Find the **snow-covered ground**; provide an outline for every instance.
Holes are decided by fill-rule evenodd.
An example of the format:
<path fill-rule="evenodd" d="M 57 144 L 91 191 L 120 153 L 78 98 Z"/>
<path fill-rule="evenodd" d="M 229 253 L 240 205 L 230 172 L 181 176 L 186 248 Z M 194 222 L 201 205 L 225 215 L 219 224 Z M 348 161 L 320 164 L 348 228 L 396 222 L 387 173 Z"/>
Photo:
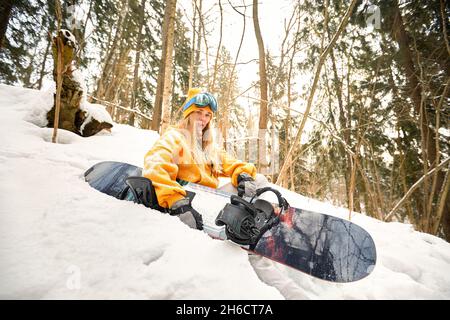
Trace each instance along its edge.
<path fill-rule="evenodd" d="M 396 223 L 384 223 L 357 213 L 351 219 L 370 232 L 377 246 L 377 265 L 370 276 L 354 283 L 336 284 L 319 280 L 257 256 L 249 257 L 245 251 L 230 243 L 211 239 L 206 234 L 188 228 L 177 219 L 129 202 L 117 200 L 94 190 L 84 181 L 82 173 L 95 163 L 105 160 L 122 161 L 142 166 L 144 155 L 158 136 L 155 132 L 116 124 L 111 130 L 86 139 L 60 129 L 58 145 L 51 143 L 52 129 L 42 127 L 45 110 L 52 106 L 52 93 L 0 85 L 0 298 L 7 299 L 305 299 L 450 299 L 450 244 L 434 236 L 414 231 L 411 225 Z M 313 200 L 279 188 L 292 206 L 329 213 L 345 218 L 348 214 L 347 210 Z"/>

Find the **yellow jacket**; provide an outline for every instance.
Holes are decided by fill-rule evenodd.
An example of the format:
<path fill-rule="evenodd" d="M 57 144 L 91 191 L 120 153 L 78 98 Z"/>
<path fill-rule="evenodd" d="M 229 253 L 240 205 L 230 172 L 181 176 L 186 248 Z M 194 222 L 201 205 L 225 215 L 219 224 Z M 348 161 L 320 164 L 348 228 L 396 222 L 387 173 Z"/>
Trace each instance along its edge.
<path fill-rule="evenodd" d="M 146 154 L 144 160 L 144 165 L 143 176 L 151 180 L 156 192 L 159 205 L 166 208 L 170 208 L 172 204 L 186 196 L 186 193 L 182 186 L 175 180 L 178 179 L 196 183 L 217 189 L 218 183 L 218 176 L 231 177 L 232 184 L 236 187 L 238 175 L 245 172 L 255 178 L 256 174 L 256 167 L 252 164 L 237 160 L 229 155 L 223 149 L 220 153 L 220 157 L 222 168 L 220 174 L 215 173 L 212 169 L 210 165 L 200 165 L 195 163 L 193 159 L 184 135 L 179 129 L 171 128 L 166 131 L 162 136 Z"/>

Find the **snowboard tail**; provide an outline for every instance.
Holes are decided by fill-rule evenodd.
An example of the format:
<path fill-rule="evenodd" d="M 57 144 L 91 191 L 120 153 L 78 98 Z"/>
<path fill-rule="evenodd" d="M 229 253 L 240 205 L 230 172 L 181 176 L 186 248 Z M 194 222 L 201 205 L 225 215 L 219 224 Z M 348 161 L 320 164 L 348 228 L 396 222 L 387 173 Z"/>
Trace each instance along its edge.
<path fill-rule="evenodd" d="M 350 282 L 359 280 L 369 275 L 375 266 L 376 262 L 376 251 L 374 242 L 369 233 L 357 225 L 349 221 L 336 217 L 316 212 L 291 207 L 279 216 L 279 222 L 265 232 L 251 249 L 247 246 L 242 246 L 247 250 L 320 279 L 335 282 Z M 122 200 L 134 200 L 134 195 L 126 183 L 126 179 L 131 176 L 142 176 L 142 168 L 124 163 L 108 161 L 98 163 L 85 172 L 85 179 L 94 189 Z M 204 231 L 214 238 L 226 240 L 225 227 L 216 226 L 214 222 L 218 214 L 217 207 L 229 203 L 230 193 L 188 182 L 184 187 L 193 199 L 192 206 L 204 216 Z"/>

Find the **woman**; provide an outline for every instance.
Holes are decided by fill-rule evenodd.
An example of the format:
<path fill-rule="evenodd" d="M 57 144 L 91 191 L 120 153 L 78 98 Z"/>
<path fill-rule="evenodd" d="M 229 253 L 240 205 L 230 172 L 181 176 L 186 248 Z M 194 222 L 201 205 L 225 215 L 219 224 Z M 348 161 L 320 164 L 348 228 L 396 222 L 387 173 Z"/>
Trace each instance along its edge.
<path fill-rule="evenodd" d="M 256 189 L 256 170 L 255 165 L 234 159 L 215 143 L 212 132 L 213 127 L 212 122 L 213 114 L 217 112 L 217 101 L 210 93 L 204 92 L 197 88 L 189 89 L 187 99 L 183 106 L 183 118 L 177 126 L 168 129 L 145 155 L 143 176 L 151 180 L 160 206 L 168 209 L 169 213 L 178 217 L 192 228 L 202 229 L 203 223 L 201 215 L 193 208 L 180 182 L 185 181 L 197 183 L 217 189 L 219 176 L 231 177 L 231 183 L 237 190 L 239 195 L 254 196 Z M 261 176 L 262 180 L 266 179 Z"/>

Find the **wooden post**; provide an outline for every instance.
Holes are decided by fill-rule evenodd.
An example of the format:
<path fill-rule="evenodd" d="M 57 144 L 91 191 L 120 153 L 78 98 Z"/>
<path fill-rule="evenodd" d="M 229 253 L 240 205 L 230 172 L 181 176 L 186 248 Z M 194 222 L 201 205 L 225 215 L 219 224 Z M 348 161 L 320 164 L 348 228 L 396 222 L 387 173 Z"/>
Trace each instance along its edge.
<path fill-rule="evenodd" d="M 55 115 L 54 120 L 54 124 L 52 140 L 53 143 L 56 143 L 57 134 L 57 130 L 59 125 L 59 116 L 61 104 L 61 100 L 62 78 L 62 63 L 63 65 L 62 59 L 64 47 L 59 33 L 54 40 L 56 42 L 57 54 L 57 67 L 56 88 Z"/>
<path fill-rule="evenodd" d="M 62 77 L 62 66 L 63 46 L 62 40 L 59 33 L 61 25 L 62 15 L 61 10 L 61 6 L 59 0 L 55 0 L 55 7 L 57 22 L 57 35 L 54 39 L 57 51 L 57 62 L 56 60 L 57 66 L 56 87 L 55 108 L 54 125 L 52 139 L 52 143 L 56 143 L 57 134 L 57 130 L 59 125 L 59 117 L 61 101 Z"/>

